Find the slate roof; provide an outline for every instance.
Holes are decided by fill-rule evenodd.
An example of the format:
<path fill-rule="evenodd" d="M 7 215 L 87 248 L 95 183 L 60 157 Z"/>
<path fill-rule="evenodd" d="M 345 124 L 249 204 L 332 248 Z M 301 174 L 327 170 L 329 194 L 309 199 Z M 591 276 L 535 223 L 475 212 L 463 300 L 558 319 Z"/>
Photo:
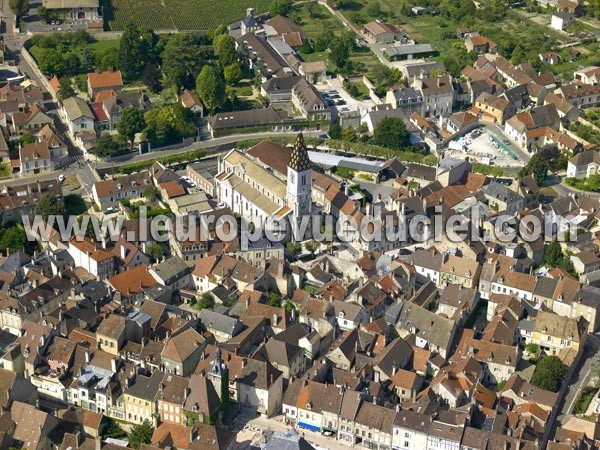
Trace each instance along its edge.
<path fill-rule="evenodd" d="M 164 372 L 158 371 L 153 372 L 151 376 L 137 375 L 134 382 L 127 390 L 125 394 L 148 401 L 154 401 L 158 395 L 160 386 L 164 377 Z"/>
<path fill-rule="evenodd" d="M 239 332 L 243 325 L 237 319 L 206 309 L 202 309 L 198 315 L 198 317 L 203 326 L 210 329 L 214 329 L 220 332 L 228 334 L 233 336 Z"/>

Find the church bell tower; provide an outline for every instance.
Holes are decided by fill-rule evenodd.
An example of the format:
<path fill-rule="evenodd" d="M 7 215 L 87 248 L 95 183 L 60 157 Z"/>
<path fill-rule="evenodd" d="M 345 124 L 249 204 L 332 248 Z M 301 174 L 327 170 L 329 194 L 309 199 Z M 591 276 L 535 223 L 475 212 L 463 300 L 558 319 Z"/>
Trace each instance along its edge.
<path fill-rule="evenodd" d="M 288 206 L 293 212 L 295 218 L 310 214 L 312 209 L 311 190 L 311 165 L 302 133 L 299 133 L 297 137 L 287 170 L 287 184 L 286 197 Z"/>

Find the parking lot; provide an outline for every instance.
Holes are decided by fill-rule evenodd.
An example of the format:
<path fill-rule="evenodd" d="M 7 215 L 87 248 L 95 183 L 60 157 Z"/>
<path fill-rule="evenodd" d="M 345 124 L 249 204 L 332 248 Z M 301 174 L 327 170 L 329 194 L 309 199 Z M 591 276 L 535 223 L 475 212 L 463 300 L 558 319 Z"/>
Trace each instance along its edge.
<path fill-rule="evenodd" d="M 450 147 L 446 153 L 447 155 L 462 159 L 469 157 L 470 161 L 477 162 L 488 165 L 493 165 L 506 168 L 510 168 L 514 167 L 519 168 L 525 165 L 519 158 L 512 148 L 510 142 L 491 133 L 486 129 L 476 129 L 458 140 L 451 143 Z M 510 154 L 507 149 L 511 152 Z"/>
<path fill-rule="evenodd" d="M 333 78 L 319 83 L 315 86 L 321 93 L 330 106 L 339 113 L 349 111 L 361 111 L 361 116 L 373 108 L 374 104 L 373 100 L 358 100 L 353 98 L 344 88 L 341 81 L 337 78 Z"/>

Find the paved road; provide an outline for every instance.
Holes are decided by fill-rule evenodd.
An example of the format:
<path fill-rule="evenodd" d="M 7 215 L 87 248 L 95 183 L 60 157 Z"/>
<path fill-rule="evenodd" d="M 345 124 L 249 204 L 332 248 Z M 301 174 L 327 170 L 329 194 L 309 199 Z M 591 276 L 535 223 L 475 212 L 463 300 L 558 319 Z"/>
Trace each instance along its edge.
<path fill-rule="evenodd" d="M 552 174 L 547 177 L 546 181 L 546 185 L 550 187 L 555 190 L 557 194 L 561 197 L 569 196 L 572 194 L 576 194 L 579 196 L 586 196 L 596 200 L 600 202 L 600 193 L 588 192 L 582 191 L 567 185 L 564 182 L 559 176 Z"/>
<path fill-rule="evenodd" d="M 558 422 L 562 422 L 568 414 L 572 412 L 573 405 L 579 395 L 580 390 L 588 385 L 591 377 L 591 366 L 593 357 L 598 351 L 600 347 L 600 336 L 593 334 L 588 334 L 588 347 L 582 356 L 578 366 L 570 380 L 563 399 L 559 404 L 559 410 L 554 425 Z"/>
<path fill-rule="evenodd" d="M 298 132 L 292 131 L 272 132 L 234 135 L 197 142 L 185 147 L 162 151 L 155 151 L 144 154 L 133 154 L 116 157 L 111 161 L 98 161 L 93 163 L 94 167 L 101 169 L 106 169 L 129 163 L 156 159 L 161 157 L 185 152 L 202 148 L 212 153 L 218 150 L 220 147 L 230 145 L 232 149 L 237 142 L 246 140 L 261 139 L 267 140 L 272 137 L 295 136 Z M 303 134 L 308 137 L 317 137 L 323 134 L 323 131 L 304 131 Z"/>
<path fill-rule="evenodd" d="M 509 137 L 500 127 L 494 125 L 490 125 L 485 127 L 486 132 L 493 135 L 500 141 L 504 143 L 511 149 L 522 162 L 526 164 L 531 158 L 531 155 L 526 152 L 515 144 Z M 505 142 L 508 141 L 508 144 Z"/>

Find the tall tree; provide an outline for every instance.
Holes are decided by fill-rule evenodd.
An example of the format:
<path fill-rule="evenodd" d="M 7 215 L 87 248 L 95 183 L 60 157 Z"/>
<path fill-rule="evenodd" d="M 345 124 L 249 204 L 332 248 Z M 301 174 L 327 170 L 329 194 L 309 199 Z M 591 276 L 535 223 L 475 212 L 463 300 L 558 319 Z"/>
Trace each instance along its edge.
<path fill-rule="evenodd" d="M 144 129 L 144 133 L 147 139 L 151 142 L 153 146 L 158 147 L 174 143 L 181 140 L 183 138 L 192 136 L 196 134 L 197 130 L 191 118 L 191 112 L 183 107 L 180 103 L 166 105 L 161 108 L 155 108 L 145 113 L 146 128 Z"/>
<path fill-rule="evenodd" d="M 213 43 L 215 54 L 218 58 L 223 68 L 230 65 L 238 61 L 239 57 L 235 45 L 235 41 L 231 36 L 227 34 L 222 34 L 224 35 L 219 35 L 214 38 Z"/>
<path fill-rule="evenodd" d="M 49 216 L 64 216 L 65 212 L 64 203 L 55 196 L 51 194 L 44 194 L 40 199 L 35 208 L 35 215 L 40 215 L 44 221 L 47 221 Z"/>
<path fill-rule="evenodd" d="M 86 44 L 83 49 L 81 55 L 81 66 L 84 71 L 88 73 L 93 71 L 94 67 L 94 54 Z"/>
<path fill-rule="evenodd" d="M 117 126 L 117 129 L 120 134 L 128 139 L 130 143 L 134 142 L 135 134 L 143 131 L 146 125 L 143 112 L 137 108 L 130 106 L 124 109 L 122 116 Z"/>
<path fill-rule="evenodd" d="M 531 380 L 531 383 L 539 388 L 554 392 L 558 392 L 564 379 L 566 372 L 566 365 L 556 356 L 547 356 L 539 361 Z"/>
<path fill-rule="evenodd" d="M 222 419 L 223 423 L 226 423 L 229 417 L 230 408 L 229 401 L 230 403 L 229 392 L 229 373 L 227 368 L 222 372 L 222 376 L 220 386 L 220 393 L 221 407 Z"/>
<path fill-rule="evenodd" d="M 161 75 L 160 70 L 158 65 L 152 62 L 146 64 L 142 77 L 142 81 L 153 93 L 157 93 L 160 91 L 161 83 Z"/>
<path fill-rule="evenodd" d="M 213 113 L 225 104 L 226 96 L 225 83 L 221 73 L 215 66 L 205 66 L 197 79 L 196 88 L 198 95 L 208 109 Z"/>
<path fill-rule="evenodd" d="M 162 59 L 162 69 L 167 80 L 172 84 L 178 88 L 185 87 L 192 87 L 195 74 L 199 73 L 199 69 L 202 61 L 202 48 L 198 41 L 192 34 L 181 33 L 169 37 L 168 41 L 165 45 L 161 55 Z"/>
<path fill-rule="evenodd" d="M 9 6 L 11 10 L 16 17 L 17 24 L 27 13 L 29 9 L 29 0 L 9 0 Z"/>
<path fill-rule="evenodd" d="M 346 39 L 336 38 L 331 43 L 329 47 L 330 51 L 329 59 L 339 68 L 343 67 L 347 64 L 349 56 L 349 47 Z"/>
<path fill-rule="evenodd" d="M 521 169 L 518 174 L 519 177 L 523 177 L 528 175 L 533 174 L 536 183 L 539 187 L 544 183 L 548 170 L 548 164 L 541 154 L 535 153 L 529 161 L 526 166 Z"/>
<path fill-rule="evenodd" d="M 147 419 L 141 424 L 137 424 L 132 426 L 129 435 L 129 443 L 133 449 L 139 449 L 142 444 L 149 444 L 151 441 L 154 429 L 151 423 Z"/>
<path fill-rule="evenodd" d="M 153 43 L 155 39 L 154 35 L 146 30 L 141 29 L 130 22 L 126 27 L 121 38 L 118 55 L 118 66 L 122 73 L 124 81 L 129 82 L 139 80 L 148 61 L 153 59 Z"/>
<path fill-rule="evenodd" d="M 65 99 L 71 97 L 75 95 L 75 92 L 72 86 L 72 81 L 69 77 L 64 77 L 59 79 L 60 85 L 60 90 L 58 95 L 60 99 L 64 100 Z"/>
<path fill-rule="evenodd" d="M 242 75 L 242 71 L 239 63 L 237 62 L 225 67 L 223 72 L 225 80 L 229 85 L 233 85 L 237 83 L 241 79 Z"/>
<path fill-rule="evenodd" d="M 374 143 L 377 145 L 388 148 L 399 149 L 407 145 L 408 138 L 408 134 L 406 130 L 406 127 L 402 119 L 395 117 L 386 117 L 378 123 L 374 131 Z"/>
<path fill-rule="evenodd" d="M 15 226 L 2 230 L 0 241 L 0 248 L 4 250 L 9 249 L 11 252 L 22 251 L 27 247 L 27 237 L 25 232 L 23 229 Z"/>
<path fill-rule="evenodd" d="M 273 0 L 270 5 L 269 10 L 271 16 L 275 16 L 279 15 L 286 16 L 290 13 L 292 5 L 292 0 Z"/>

